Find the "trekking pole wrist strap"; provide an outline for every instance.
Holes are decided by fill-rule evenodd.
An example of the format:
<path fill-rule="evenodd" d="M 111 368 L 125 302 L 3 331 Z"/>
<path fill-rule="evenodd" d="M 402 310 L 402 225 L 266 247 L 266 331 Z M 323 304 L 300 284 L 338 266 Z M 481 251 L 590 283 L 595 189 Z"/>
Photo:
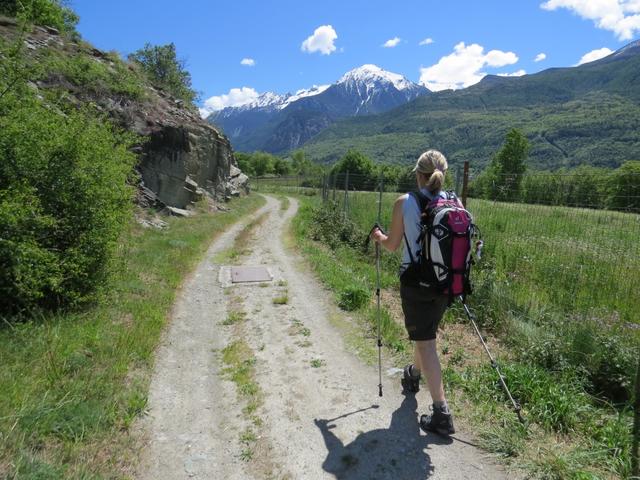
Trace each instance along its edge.
<path fill-rule="evenodd" d="M 369 233 L 369 237 L 376 229 L 380 230 L 380 232 L 386 235 L 386 233 L 380 224 L 376 222 L 371 229 Z"/>

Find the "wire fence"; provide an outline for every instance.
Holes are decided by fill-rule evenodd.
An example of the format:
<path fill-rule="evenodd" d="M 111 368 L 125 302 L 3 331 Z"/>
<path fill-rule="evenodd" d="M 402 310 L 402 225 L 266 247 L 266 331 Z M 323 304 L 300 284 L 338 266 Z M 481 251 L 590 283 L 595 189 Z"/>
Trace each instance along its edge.
<path fill-rule="evenodd" d="M 590 179 L 568 174 L 554 176 L 528 174 L 519 179 L 497 179 L 483 192 L 459 170 L 447 176 L 446 188 L 465 198 L 466 205 L 483 233 L 486 257 L 494 266 L 499 285 L 508 292 L 509 301 L 523 310 L 551 308 L 567 315 L 592 315 L 606 322 L 621 321 L 640 325 L 640 215 L 631 212 L 607 210 L 606 205 L 631 206 L 638 204 L 640 176 L 633 177 L 627 194 L 619 190 L 601 191 L 602 178 Z M 275 191 L 317 196 L 321 202 L 335 202 L 347 218 L 353 221 L 366 232 L 377 219 L 377 188 L 383 191 L 382 224 L 389 226 L 393 203 L 400 194 L 417 189 L 415 178 L 389 178 L 343 173 L 314 177 L 279 177 L 255 179 L 252 186 L 257 191 Z M 468 182 L 469 197 L 463 190 Z M 521 201 L 522 197 L 531 199 L 529 203 Z M 536 186 L 535 196 L 532 185 Z"/>

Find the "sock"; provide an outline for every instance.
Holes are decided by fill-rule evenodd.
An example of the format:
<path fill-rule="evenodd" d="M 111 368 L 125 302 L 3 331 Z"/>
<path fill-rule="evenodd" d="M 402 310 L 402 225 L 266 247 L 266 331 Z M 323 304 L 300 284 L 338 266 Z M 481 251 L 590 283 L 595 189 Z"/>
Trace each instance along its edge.
<path fill-rule="evenodd" d="M 439 410 L 443 413 L 449 413 L 448 405 L 446 401 L 447 400 L 443 401 L 434 401 L 433 406 L 435 411 L 437 409 Z"/>

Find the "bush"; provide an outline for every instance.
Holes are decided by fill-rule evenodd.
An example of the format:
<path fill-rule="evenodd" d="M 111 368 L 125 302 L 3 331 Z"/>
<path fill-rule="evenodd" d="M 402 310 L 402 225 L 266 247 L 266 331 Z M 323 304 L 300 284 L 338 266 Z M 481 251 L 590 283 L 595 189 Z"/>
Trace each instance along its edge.
<path fill-rule="evenodd" d="M 54 27 L 61 31 L 70 32 L 75 31 L 75 27 L 79 20 L 78 16 L 69 8 L 65 6 L 60 0 L 0 0 L 0 13 L 6 15 L 20 18 L 34 24 L 50 26 Z"/>
<path fill-rule="evenodd" d="M 344 214 L 339 205 L 335 202 L 328 202 L 327 204 L 315 209 L 312 214 L 312 222 L 310 226 L 310 233 L 313 240 L 319 241 L 327 245 L 332 249 L 338 248 L 341 244 L 345 244 L 351 247 L 356 247 L 360 245 L 365 237 L 364 233 L 360 231 L 355 223 Z"/>
<path fill-rule="evenodd" d="M 190 73 L 186 70 L 184 61 L 177 59 L 176 49 L 173 43 L 161 46 L 155 46 L 147 43 L 142 49 L 138 50 L 129 56 L 129 59 L 139 64 L 148 77 L 154 84 L 170 93 L 176 97 L 183 100 L 191 105 L 197 98 L 197 94 L 192 88 L 192 82 Z"/>
<path fill-rule="evenodd" d="M 132 189 L 126 184 L 136 157 L 128 151 L 134 139 L 114 131 L 109 124 L 84 111 L 71 111 L 63 115 L 33 99 L 11 97 L 0 104 L 0 237 L 0 294 L 3 298 L 0 313 L 9 314 L 36 308 L 55 308 L 75 304 L 90 297 L 107 273 L 110 255 L 130 213 Z"/>

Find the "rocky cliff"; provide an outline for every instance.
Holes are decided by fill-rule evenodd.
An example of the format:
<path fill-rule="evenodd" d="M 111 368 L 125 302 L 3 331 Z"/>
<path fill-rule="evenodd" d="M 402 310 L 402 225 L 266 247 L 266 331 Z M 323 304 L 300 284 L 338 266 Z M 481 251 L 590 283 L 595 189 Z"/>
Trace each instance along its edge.
<path fill-rule="evenodd" d="M 169 206 L 185 208 L 204 195 L 223 200 L 248 190 L 247 178 L 237 167 L 229 141 L 219 130 L 201 119 L 196 109 L 152 86 L 133 65 L 123 62 L 116 53 L 101 51 L 80 40 L 69 38 L 50 27 L 34 27 L 32 31 L 22 35 L 27 62 L 34 70 L 31 86 L 39 91 L 42 100 L 58 103 L 62 97 L 66 104 L 70 103 L 82 107 L 94 108 L 108 116 L 118 126 L 140 136 L 141 140 L 136 150 L 139 155 L 138 171 L 147 197 Z M 20 34 L 16 20 L 0 16 L 0 36 L 6 44 L 18 42 Z"/>

